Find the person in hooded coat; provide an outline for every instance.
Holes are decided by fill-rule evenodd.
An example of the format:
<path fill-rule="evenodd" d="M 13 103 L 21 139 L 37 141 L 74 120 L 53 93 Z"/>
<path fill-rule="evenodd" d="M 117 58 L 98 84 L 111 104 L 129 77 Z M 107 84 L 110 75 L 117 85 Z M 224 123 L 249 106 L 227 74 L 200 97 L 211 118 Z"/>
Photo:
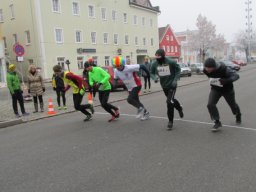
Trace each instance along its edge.
<path fill-rule="evenodd" d="M 179 64 L 175 61 L 165 57 L 165 51 L 162 49 L 158 49 L 155 54 L 156 60 L 152 63 L 151 70 L 151 76 L 153 80 L 157 83 L 159 78 L 160 79 L 160 83 L 165 94 L 167 98 L 167 113 L 169 121 L 167 126 L 168 130 L 172 130 L 173 126 L 174 112 L 174 108 L 178 111 L 181 118 L 185 117 L 184 116 L 182 107 L 178 100 L 175 97 L 175 95 L 177 87 L 177 81 L 179 80 L 180 76 L 180 72 L 181 70 Z"/>

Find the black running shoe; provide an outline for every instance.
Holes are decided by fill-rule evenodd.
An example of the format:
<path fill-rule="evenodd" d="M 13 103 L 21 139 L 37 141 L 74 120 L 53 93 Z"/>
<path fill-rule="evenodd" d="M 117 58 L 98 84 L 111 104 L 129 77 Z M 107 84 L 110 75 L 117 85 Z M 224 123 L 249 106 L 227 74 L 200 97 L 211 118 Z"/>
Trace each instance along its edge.
<path fill-rule="evenodd" d="M 220 121 L 216 121 L 215 120 L 214 125 L 211 130 L 213 132 L 217 132 L 221 129 L 218 128 L 222 127 L 222 125 Z"/>
<path fill-rule="evenodd" d="M 182 105 L 181 108 L 178 110 L 180 118 L 183 118 L 184 116 L 183 109 Z"/>
<path fill-rule="evenodd" d="M 167 127 L 168 132 L 169 131 L 173 129 L 173 122 L 169 121 Z"/>
<path fill-rule="evenodd" d="M 86 121 L 90 121 L 92 119 L 92 115 L 86 115 L 88 116 L 84 119 L 85 123 Z"/>
<path fill-rule="evenodd" d="M 236 122 L 237 124 L 241 124 L 242 120 L 241 119 L 241 114 L 237 114 L 236 117 Z"/>

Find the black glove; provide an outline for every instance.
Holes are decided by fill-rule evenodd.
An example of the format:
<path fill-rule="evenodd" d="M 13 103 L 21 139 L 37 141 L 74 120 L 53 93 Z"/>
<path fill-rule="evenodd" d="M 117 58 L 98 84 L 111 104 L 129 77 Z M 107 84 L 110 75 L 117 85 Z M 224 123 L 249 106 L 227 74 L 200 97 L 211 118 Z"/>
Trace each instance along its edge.
<path fill-rule="evenodd" d="M 56 88 L 54 87 L 53 86 L 53 90 L 56 91 Z"/>
<path fill-rule="evenodd" d="M 45 87 L 41 88 L 43 89 L 43 92 L 45 92 Z"/>
<path fill-rule="evenodd" d="M 222 86 L 223 85 L 224 85 L 228 83 L 229 82 L 225 79 L 219 79 L 219 80 Z"/>
<path fill-rule="evenodd" d="M 31 92 L 29 88 L 28 91 L 29 95 Z"/>
<path fill-rule="evenodd" d="M 95 86 L 96 89 L 100 89 L 98 88 L 103 84 L 101 83 L 96 83 Z"/>

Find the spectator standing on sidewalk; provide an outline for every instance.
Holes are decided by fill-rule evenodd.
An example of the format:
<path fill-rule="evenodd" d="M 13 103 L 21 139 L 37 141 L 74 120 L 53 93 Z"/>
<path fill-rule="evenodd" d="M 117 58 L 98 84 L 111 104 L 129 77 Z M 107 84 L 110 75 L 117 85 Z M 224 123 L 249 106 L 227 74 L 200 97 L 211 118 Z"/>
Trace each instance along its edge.
<path fill-rule="evenodd" d="M 28 75 L 28 91 L 33 97 L 34 106 L 35 110 L 34 113 L 37 113 L 38 111 L 38 100 L 39 100 L 41 112 L 44 112 L 44 108 L 43 95 L 44 91 L 45 93 L 45 88 L 42 76 L 41 76 L 34 65 L 30 65 Z"/>
<path fill-rule="evenodd" d="M 26 113 L 24 105 L 23 94 L 22 96 L 23 92 L 21 89 L 20 80 L 18 76 L 16 71 L 16 67 L 14 64 L 10 64 L 8 68 L 7 79 L 7 85 L 9 90 L 12 97 L 12 104 L 14 112 L 14 113 L 18 119 L 20 116 L 19 112 L 18 114 L 18 109 L 17 102 L 19 102 L 20 108 L 23 115 L 24 116 L 30 115 L 28 114 L 30 113 Z"/>
<path fill-rule="evenodd" d="M 141 73 L 144 78 L 144 93 L 146 93 L 147 91 L 147 84 L 148 86 L 148 92 L 152 92 L 151 91 L 151 80 L 150 76 L 147 75 L 145 71 L 142 70 Z M 147 69 L 149 72 L 151 69 L 151 63 L 149 61 L 149 57 L 146 56 L 144 59 L 144 65 Z"/>
<path fill-rule="evenodd" d="M 66 103 L 65 88 L 65 84 L 62 78 L 58 76 L 55 74 L 53 74 L 52 81 L 53 90 L 56 91 L 58 107 L 58 110 L 62 110 L 60 109 L 66 110 L 67 108 Z M 61 96 L 62 98 L 63 107 L 61 107 Z"/>

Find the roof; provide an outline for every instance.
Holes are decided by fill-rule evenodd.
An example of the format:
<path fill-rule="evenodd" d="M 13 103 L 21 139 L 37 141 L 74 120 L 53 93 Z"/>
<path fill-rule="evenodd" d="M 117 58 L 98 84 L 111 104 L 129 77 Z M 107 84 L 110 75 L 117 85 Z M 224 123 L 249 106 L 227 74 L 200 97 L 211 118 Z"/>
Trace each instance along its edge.
<path fill-rule="evenodd" d="M 159 39 L 160 41 L 163 37 L 165 33 L 166 29 L 166 27 L 162 27 L 158 29 L 159 31 Z"/>
<path fill-rule="evenodd" d="M 129 0 L 129 4 L 132 5 L 147 9 L 155 12 L 160 12 L 159 6 L 153 7 L 150 1 L 151 0 Z"/>

